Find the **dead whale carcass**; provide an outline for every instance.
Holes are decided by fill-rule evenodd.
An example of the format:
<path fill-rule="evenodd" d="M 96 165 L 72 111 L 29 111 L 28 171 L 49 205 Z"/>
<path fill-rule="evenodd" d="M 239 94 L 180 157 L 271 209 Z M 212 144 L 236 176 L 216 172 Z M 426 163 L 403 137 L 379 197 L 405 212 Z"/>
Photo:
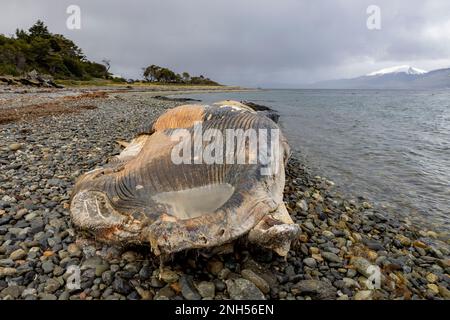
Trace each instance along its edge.
<path fill-rule="evenodd" d="M 173 253 L 187 249 L 220 246 L 246 234 L 249 241 L 271 249 L 283 256 L 287 255 L 292 241 L 299 234 L 299 228 L 291 219 L 282 200 L 285 181 L 284 167 L 290 153 L 289 147 L 278 126 L 270 119 L 253 111 L 249 107 L 237 102 L 227 101 L 214 106 L 187 105 L 168 110 L 130 142 L 125 149 L 105 167 L 96 169 L 81 176 L 76 183 L 72 196 L 70 207 L 72 221 L 77 227 L 90 232 L 99 240 L 108 242 L 149 244 L 156 255 Z"/>

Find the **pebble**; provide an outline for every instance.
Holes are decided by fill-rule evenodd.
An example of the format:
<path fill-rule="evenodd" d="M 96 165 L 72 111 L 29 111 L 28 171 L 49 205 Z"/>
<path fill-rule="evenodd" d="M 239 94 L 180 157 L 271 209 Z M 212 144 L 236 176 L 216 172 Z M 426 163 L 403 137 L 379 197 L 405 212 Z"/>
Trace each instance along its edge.
<path fill-rule="evenodd" d="M 179 277 L 179 275 L 175 272 L 167 268 L 166 268 L 160 273 L 159 277 L 161 280 L 167 283 L 173 283 L 178 281 Z"/>
<path fill-rule="evenodd" d="M 220 271 L 221 272 L 224 267 L 223 263 L 220 261 L 216 260 L 212 260 L 208 262 L 208 271 L 212 273 L 214 275 L 218 275 Z"/>
<path fill-rule="evenodd" d="M 303 295 L 312 295 L 319 299 L 327 300 L 330 299 L 335 299 L 337 294 L 337 289 L 330 284 L 326 282 L 317 280 L 300 280 L 294 287 L 296 293 Z"/>
<path fill-rule="evenodd" d="M 52 293 L 51 294 L 58 290 L 61 286 L 61 283 L 57 280 L 53 278 L 49 278 L 46 283 L 45 288 L 44 290 L 48 293 Z"/>
<path fill-rule="evenodd" d="M 0 278 L 6 277 L 8 276 L 12 276 L 16 275 L 17 271 L 15 268 L 5 267 L 0 267 Z"/>
<path fill-rule="evenodd" d="M 12 151 L 16 151 L 20 149 L 21 149 L 22 145 L 18 143 L 13 143 L 9 145 L 8 148 L 8 149 Z"/>
<path fill-rule="evenodd" d="M 428 284 L 427 287 L 435 294 L 439 294 L 439 287 L 435 284 Z"/>
<path fill-rule="evenodd" d="M 428 274 L 427 274 L 426 278 L 429 283 L 433 283 L 437 282 L 439 278 L 435 274 L 431 273 L 430 273 Z"/>
<path fill-rule="evenodd" d="M 362 257 L 353 257 L 350 262 L 355 268 L 357 271 L 366 277 L 370 277 L 371 275 L 369 267 L 373 265 L 366 259 Z"/>
<path fill-rule="evenodd" d="M 409 247 L 411 244 L 411 240 L 407 237 L 401 234 L 397 234 L 395 238 L 396 239 L 402 244 L 400 245 L 406 246 L 404 247 Z"/>
<path fill-rule="evenodd" d="M 26 251 L 22 249 L 17 249 L 11 253 L 9 257 L 10 259 L 15 261 L 16 260 L 20 260 L 26 257 L 27 255 Z"/>
<path fill-rule="evenodd" d="M 330 239 L 332 239 L 336 236 L 333 234 L 334 233 L 328 230 L 326 230 L 322 232 L 322 235 L 327 238 Z"/>
<path fill-rule="evenodd" d="M 201 281 L 197 286 L 197 289 L 200 295 L 204 298 L 214 298 L 215 294 L 215 289 L 216 287 L 214 283 L 205 281 Z"/>
<path fill-rule="evenodd" d="M 296 204 L 303 212 L 307 212 L 308 210 L 308 205 L 306 201 L 306 200 L 303 199 L 301 200 Z"/>
<path fill-rule="evenodd" d="M 0 296 L 4 298 L 4 297 L 9 296 L 13 298 L 13 299 L 17 299 L 20 296 L 23 289 L 19 286 L 15 285 L 10 285 L 1 291 Z"/>
<path fill-rule="evenodd" d="M 265 296 L 253 283 L 245 279 L 241 278 L 226 280 L 227 290 L 231 299 L 236 300 L 265 300 Z"/>
<path fill-rule="evenodd" d="M 119 277 L 116 277 L 113 282 L 112 285 L 113 288 L 115 292 L 125 295 L 126 295 L 130 294 L 133 290 L 132 288 L 127 281 Z"/>
<path fill-rule="evenodd" d="M 182 276 L 180 280 L 181 291 L 183 296 L 186 300 L 200 300 L 202 297 L 197 290 L 194 285 L 192 279 L 192 277 Z"/>
<path fill-rule="evenodd" d="M 71 257 L 80 257 L 82 254 L 81 250 L 78 245 L 74 244 L 76 243 L 72 243 L 68 245 L 67 250 L 67 251 Z"/>
<path fill-rule="evenodd" d="M 373 292 L 372 290 L 362 290 L 357 292 L 354 297 L 354 300 L 372 300 Z"/>
<path fill-rule="evenodd" d="M 52 262 L 53 261 L 48 260 L 46 261 L 44 261 L 41 266 L 44 272 L 47 273 L 51 273 L 53 271 L 54 265 Z"/>
<path fill-rule="evenodd" d="M 311 268 L 315 268 L 317 267 L 317 263 L 315 259 L 313 258 L 305 258 L 303 261 L 304 264 Z"/>
<path fill-rule="evenodd" d="M 342 261 L 342 258 L 341 258 L 335 254 L 330 252 L 322 252 L 322 254 L 321 254 L 324 259 L 330 262 L 339 263 L 343 262 Z"/>
<path fill-rule="evenodd" d="M 254 284 L 265 294 L 266 294 L 270 291 L 270 287 L 268 283 L 260 276 L 250 269 L 245 269 L 241 271 L 241 273 L 242 277 L 250 281 Z"/>
<path fill-rule="evenodd" d="M 39 293 L 38 297 L 40 298 L 38 299 L 45 300 L 57 300 L 57 298 L 54 294 L 44 293 Z"/>

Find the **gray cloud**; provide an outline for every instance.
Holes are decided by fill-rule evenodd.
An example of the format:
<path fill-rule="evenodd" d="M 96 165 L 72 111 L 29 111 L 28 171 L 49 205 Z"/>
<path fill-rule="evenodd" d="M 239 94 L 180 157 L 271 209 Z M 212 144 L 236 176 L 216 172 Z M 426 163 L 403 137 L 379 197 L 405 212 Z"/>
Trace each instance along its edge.
<path fill-rule="evenodd" d="M 129 77 L 139 77 L 143 66 L 157 64 L 193 74 L 204 74 L 223 83 L 253 86 L 281 86 L 294 87 L 300 84 L 319 80 L 355 76 L 381 68 L 398 64 L 410 64 L 423 69 L 430 69 L 450 66 L 450 3 L 446 1 L 339 0 L 335 1 L 261 0 L 195 0 L 109 1 L 68 0 L 12 1 L 0 0 L 0 33 L 12 34 L 16 28 L 27 28 L 39 18 L 45 21 L 52 32 L 64 34 L 75 41 L 82 48 L 89 59 L 99 61 L 103 58 L 111 59 L 113 72 Z M 381 7 L 382 30 L 371 31 L 366 28 L 366 7 L 372 3 Z M 81 6 L 82 20 L 82 29 L 73 31 L 66 28 L 66 9 L 71 3 Z"/>

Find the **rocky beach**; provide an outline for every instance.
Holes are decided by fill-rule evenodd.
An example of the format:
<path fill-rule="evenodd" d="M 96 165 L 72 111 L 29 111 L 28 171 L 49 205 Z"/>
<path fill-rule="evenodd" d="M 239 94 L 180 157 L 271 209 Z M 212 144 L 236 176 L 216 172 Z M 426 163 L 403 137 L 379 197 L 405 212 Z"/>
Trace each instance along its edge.
<path fill-rule="evenodd" d="M 285 260 L 263 249 L 248 246 L 244 238 L 232 244 L 223 253 L 191 251 L 177 254 L 161 268 L 159 259 L 155 258 L 148 247 L 133 247 L 121 248 L 100 243 L 74 229 L 71 224 L 68 207 L 71 193 L 76 177 L 106 163 L 110 157 L 118 154 L 122 149 L 116 141 L 129 141 L 139 130 L 169 108 L 186 103 L 154 96 L 171 93 L 128 88 L 112 89 L 25 89 L 10 91 L 3 87 L 0 92 L 0 299 L 86 300 L 97 299 L 180 299 L 286 299 L 290 300 L 331 299 L 347 300 L 392 299 L 450 299 L 450 242 L 447 234 L 412 226 L 408 221 L 389 216 L 362 197 L 353 198 L 341 193 L 331 180 L 314 175 L 299 159 L 295 149 L 286 172 L 285 202 L 292 218 L 303 230 Z"/>

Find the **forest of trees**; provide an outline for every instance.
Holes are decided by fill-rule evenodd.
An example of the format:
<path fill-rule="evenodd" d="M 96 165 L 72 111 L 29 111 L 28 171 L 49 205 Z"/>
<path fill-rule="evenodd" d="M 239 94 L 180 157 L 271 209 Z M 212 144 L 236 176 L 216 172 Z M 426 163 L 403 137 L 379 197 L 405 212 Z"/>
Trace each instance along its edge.
<path fill-rule="evenodd" d="M 144 69 L 143 75 L 146 81 L 152 82 L 163 83 L 193 84 L 200 85 L 219 85 L 218 83 L 202 75 L 198 76 L 192 76 L 186 72 L 179 74 L 167 68 L 162 67 L 155 65 L 151 65 Z"/>
<path fill-rule="evenodd" d="M 87 80 L 94 78 L 112 79 L 114 81 L 123 82 L 127 80 L 115 77 L 111 77 L 110 69 L 111 63 L 109 59 L 103 59 L 101 63 L 92 62 L 88 60 L 81 50 L 74 42 L 59 34 L 52 34 L 47 27 L 42 21 L 38 20 L 34 25 L 27 30 L 21 30 L 17 29 L 15 35 L 10 37 L 0 34 L 0 75 L 20 76 L 34 70 L 41 74 L 47 74 L 52 76 L 56 79 Z M 190 73 L 184 72 L 180 75 L 167 68 L 152 65 L 144 69 L 143 75 L 146 82 L 165 83 L 211 85 L 217 85 L 219 84 L 202 75 L 191 77 Z"/>
<path fill-rule="evenodd" d="M 61 35 L 50 33 L 44 23 L 38 20 L 33 26 L 26 31 L 17 29 L 15 36 L 9 37 L 0 34 L 0 74 L 18 76 L 30 71 L 35 70 L 43 74 L 49 74 L 58 79 L 79 79 L 86 80 L 92 78 L 107 78 L 109 75 L 105 65 L 89 61 L 84 55 L 81 49 L 70 40 Z"/>

